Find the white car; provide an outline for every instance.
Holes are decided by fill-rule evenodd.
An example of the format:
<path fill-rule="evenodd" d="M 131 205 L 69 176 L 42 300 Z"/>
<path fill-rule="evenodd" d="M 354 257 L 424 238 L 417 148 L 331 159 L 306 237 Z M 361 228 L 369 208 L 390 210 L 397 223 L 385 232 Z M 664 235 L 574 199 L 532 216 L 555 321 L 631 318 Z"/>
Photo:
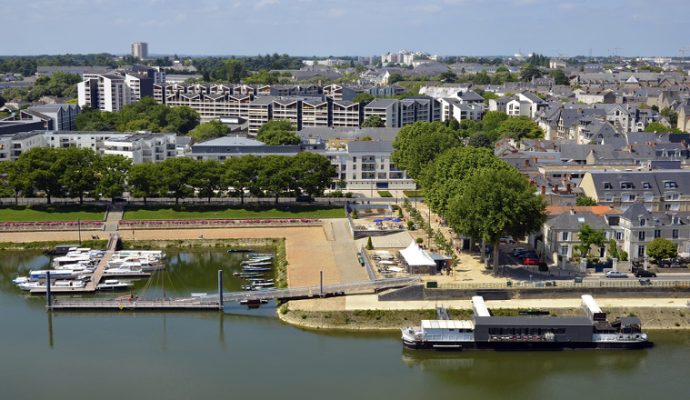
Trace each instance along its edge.
<path fill-rule="evenodd" d="M 615 271 L 610 271 L 606 273 L 606 277 L 609 278 L 628 278 L 628 274 L 623 272 Z"/>

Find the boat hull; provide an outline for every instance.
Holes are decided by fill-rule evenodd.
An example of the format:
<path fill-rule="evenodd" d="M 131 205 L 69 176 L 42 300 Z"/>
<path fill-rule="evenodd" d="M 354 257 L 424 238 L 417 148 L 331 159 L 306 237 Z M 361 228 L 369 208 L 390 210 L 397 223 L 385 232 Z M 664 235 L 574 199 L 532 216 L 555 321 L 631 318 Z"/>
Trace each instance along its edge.
<path fill-rule="evenodd" d="M 653 347 L 653 343 L 648 341 L 644 342 L 435 342 L 429 341 L 411 342 L 403 340 L 404 347 L 408 349 L 417 350 L 456 351 L 481 350 L 512 351 L 553 351 L 583 349 L 633 350 Z"/>

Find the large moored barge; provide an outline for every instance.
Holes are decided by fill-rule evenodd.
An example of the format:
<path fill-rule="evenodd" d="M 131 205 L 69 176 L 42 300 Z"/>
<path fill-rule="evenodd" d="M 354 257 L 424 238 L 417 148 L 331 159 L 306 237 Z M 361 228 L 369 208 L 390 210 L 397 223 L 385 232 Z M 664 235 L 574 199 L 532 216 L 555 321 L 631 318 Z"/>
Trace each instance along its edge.
<path fill-rule="evenodd" d="M 639 349 L 653 346 L 646 334 L 642 332 L 640 319 L 636 317 L 622 317 L 610 323 L 591 295 L 582 295 L 582 304 L 586 317 L 524 316 L 508 317 L 491 315 L 482 297 L 476 296 L 472 298 L 474 315 L 472 320 L 421 320 L 421 327 L 408 327 L 402 329 L 402 340 L 405 347 L 413 349 L 457 350 L 483 349 L 504 350 L 554 350 L 587 348 L 594 349 Z"/>

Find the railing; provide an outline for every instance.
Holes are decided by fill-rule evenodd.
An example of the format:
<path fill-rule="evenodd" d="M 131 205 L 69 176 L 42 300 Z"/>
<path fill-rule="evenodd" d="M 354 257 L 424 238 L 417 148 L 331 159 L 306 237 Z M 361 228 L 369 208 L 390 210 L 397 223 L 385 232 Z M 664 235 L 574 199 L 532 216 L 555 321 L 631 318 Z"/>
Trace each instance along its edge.
<path fill-rule="evenodd" d="M 84 230 L 102 230 L 104 223 L 103 221 L 44 221 L 42 222 L 0 222 L 0 231 L 48 231 L 71 230 L 75 230 L 79 229 Z"/>
<path fill-rule="evenodd" d="M 603 280 L 583 281 L 579 283 L 570 280 L 566 281 L 561 280 L 528 282 L 520 281 L 514 281 L 483 283 L 473 283 L 469 282 L 459 283 L 439 283 L 437 288 L 433 288 L 428 290 L 474 290 L 497 289 L 509 290 L 512 289 L 554 289 L 552 290 L 579 288 L 583 289 L 606 288 L 676 288 L 683 289 L 690 288 L 690 280 Z"/>
<path fill-rule="evenodd" d="M 122 229 L 142 228 L 159 229 L 178 227 L 187 227 L 191 228 L 229 226 L 237 227 L 242 226 L 273 226 L 277 225 L 284 226 L 312 226 L 320 224 L 320 219 L 304 218 L 299 219 L 295 218 L 273 218 L 271 219 L 201 219 L 179 220 L 121 220 L 118 226 Z"/>

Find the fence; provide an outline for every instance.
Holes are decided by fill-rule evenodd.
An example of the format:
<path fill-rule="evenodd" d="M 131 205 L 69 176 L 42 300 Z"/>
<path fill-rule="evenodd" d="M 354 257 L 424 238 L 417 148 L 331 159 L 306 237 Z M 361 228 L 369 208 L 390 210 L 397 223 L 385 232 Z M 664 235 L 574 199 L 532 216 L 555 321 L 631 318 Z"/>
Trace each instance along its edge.
<path fill-rule="evenodd" d="M 316 219 L 304 218 L 300 219 L 290 218 L 286 219 L 282 218 L 275 219 L 203 219 L 181 220 L 123 220 L 119 222 L 119 229 L 158 229 L 181 228 L 196 228 L 239 227 L 283 226 L 317 226 L 321 224 L 321 219 Z"/>
<path fill-rule="evenodd" d="M 439 283 L 437 288 L 433 288 L 430 290 L 474 290 L 497 289 L 509 290 L 512 289 L 574 289 L 615 288 L 671 288 L 686 289 L 690 288 L 690 280 L 595 280 L 589 281 L 585 280 L 580 283 L 573 281 L 541 281 L 535 282 L 513 281 L 485 283 L 472 283 L 468 282 L 460 283 Z"/>
<path fill-rule="evenodd" d="M 89 231 L 98 230 L 103 230 L 104 225 L 104 221 L 47 221 L 43 222 L 0 222 L 0 231 L 8 232 L 23 231 L 57 231 L 70 230 L 68 231 L 79 230 Z"/>

